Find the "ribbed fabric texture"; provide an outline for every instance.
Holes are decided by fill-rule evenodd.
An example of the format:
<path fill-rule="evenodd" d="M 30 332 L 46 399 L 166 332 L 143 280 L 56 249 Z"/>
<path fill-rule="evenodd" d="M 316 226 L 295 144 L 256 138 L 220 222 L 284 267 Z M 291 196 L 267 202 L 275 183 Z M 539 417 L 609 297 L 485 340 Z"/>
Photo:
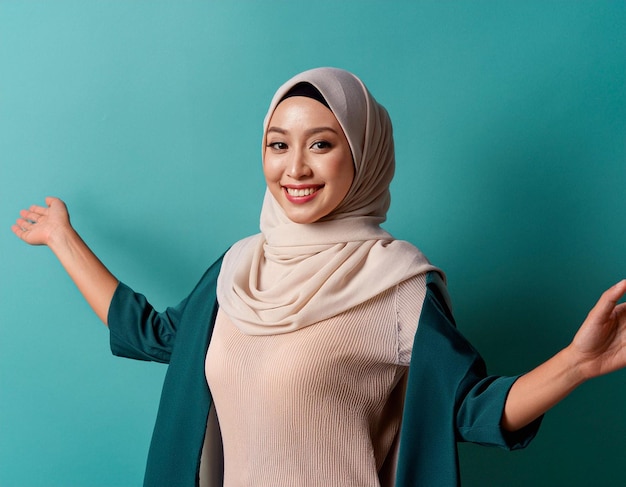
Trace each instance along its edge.
<path fill-rule="evenodd" d="M 265 336 L 243 334 L 221 310 L 218 314 L 206 360 L 207 381 L 214 399 L 224 447 L 224 485 L 231 487 L 244 486 L 269 487 L 290 486 L 380 486 L 378 472 L 390 451 L 399 429 L 403 398 L 402 382 L 411 353 L 411 347 L 425 294 L 425 275 L 418 275 L 339 315 L 290 333 Z"/>

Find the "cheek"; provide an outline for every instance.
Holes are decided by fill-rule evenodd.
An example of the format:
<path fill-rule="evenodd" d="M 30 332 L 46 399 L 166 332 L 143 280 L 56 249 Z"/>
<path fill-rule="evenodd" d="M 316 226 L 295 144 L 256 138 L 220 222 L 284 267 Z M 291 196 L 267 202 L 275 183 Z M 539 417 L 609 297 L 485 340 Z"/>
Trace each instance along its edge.
<path fill-rule="evenodd" d="M 276 180 L 278 172 L 276 163 L 271 156 L 265 156 L 264 158 L 262 167 L 264 176 L 267 183 L 269 183 Z"/>
<path fill-rule="evenodd" d="M 355 172 L 354 167 L 352 160 L 351 155 L 347 155 L 349 156 L 343 158 L 340 164 L 337 168 L 337 172 L 336 176 L 340 186 L 343 191 L 347 193 L 351 187 L 354 177 Z"/>

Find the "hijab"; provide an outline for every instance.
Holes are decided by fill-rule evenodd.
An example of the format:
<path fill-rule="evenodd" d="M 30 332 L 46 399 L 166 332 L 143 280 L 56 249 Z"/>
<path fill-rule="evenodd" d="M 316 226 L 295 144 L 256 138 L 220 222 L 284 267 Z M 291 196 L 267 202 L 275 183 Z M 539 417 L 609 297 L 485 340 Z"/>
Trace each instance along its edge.
<path fill-rule="evenodd" d="M 311 84 L 321 95 L 339 123 L 347 139 L 353 156 L 354 178 L 350 189 L 340 204 L 328 215 L 313 223 L 299 224 L 290 220 L 270 192 L 266 191 L 260 217 L 260 233 L 239 241 L 226 253 L 218 281 L 217 293 L 219 306 L 243 333 L 254 335 L 270 335 L 290 332 L 338 315 L 419 274 L 435 269 L 420 251 L 408 242 L 397 240 L 379 226 L 385 221 L 390 202 L 389 186 L 394 174 L 395 160 L 391 121 L 384 107 L 376 102 L 360 79 L 347 71 L 335 68 L 316 68 L 297 75 L 281 86 L 274 95 L 264 121 L 263 148 L 269 123 L 274 110 L 294 86 L 303 83 Z"/>

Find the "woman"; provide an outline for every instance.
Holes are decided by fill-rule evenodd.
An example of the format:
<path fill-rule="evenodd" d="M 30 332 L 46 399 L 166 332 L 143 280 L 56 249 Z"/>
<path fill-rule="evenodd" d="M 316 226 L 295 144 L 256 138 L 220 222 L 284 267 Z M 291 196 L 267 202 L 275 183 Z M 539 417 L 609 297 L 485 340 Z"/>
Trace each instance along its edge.
<path fill-rule="evenodd" d="M 261 233 L 235 243 L 224 256 L 211 266 L 191 294 L 177 306 L 158 314 L 143 297 L 118 281 L 91 252 L 71 226 L 65 205 L 58 199 L 46 198 L 46 206 L 24 209 L 12 230 L 27 243 L 49 245 L 102 321 L 110 327 L 112 353 L 131 358 L 169 363 L 146 471 L 145 485 L 269 485 L 361 486 L 370 485 L 458 485 L 456 441 L 470 441 L 510 448 L 525 447 L 536 433 L 543 414 L 585 380 L 626 366 L 624 306 L 616 303 L 626 291 L 626 280 L 605 291 L 570 345 L 536 369 L 520 377 L 487 377 L 481 358 L 455 328 L 441 271 L 435 267 L 411 244 L 396 240 L 380 228 L 390 203 L 389 188 L 395 166 L 390 118 L 357 77 L 341 69 L 321 68 L 299 74 L 280 87 L 272 101 L 264 124 L 263 169 L 268 188 L 261 213 Z"/>

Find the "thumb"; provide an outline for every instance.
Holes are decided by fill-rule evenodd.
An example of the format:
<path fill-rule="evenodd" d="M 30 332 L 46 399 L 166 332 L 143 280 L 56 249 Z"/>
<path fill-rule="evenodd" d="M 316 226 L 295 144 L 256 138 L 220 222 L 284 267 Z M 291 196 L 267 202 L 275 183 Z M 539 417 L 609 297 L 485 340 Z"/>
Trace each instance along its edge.
<path fill-rule="evenodd" d="M 611 313 L 619 300 L 623 297 L 626 292 L 626 279 L 623 279 L 604 292 L 591 312 L 594 314 L 598 313 L 605 316 Z"/>

